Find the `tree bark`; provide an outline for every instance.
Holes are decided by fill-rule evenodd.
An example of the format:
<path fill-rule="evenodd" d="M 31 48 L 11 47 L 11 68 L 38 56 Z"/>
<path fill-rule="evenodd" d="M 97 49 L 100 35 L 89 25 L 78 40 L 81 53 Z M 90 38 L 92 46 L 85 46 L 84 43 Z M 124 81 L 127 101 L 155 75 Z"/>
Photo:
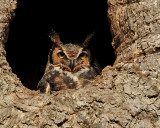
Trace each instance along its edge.
<path fill-rule="evenodd" d="M 117 58 L 113 67 L 107 66 L 97 78 L 90 84 L 83 88 L 76 90 L 62 90 L 51 95 L 41 94 L 37 91 L 33 91 L 25 88 L 15 74 L 13 74 L 6 59 L 5 44 L 7 40 L 9 25 L 10 22 L 14 16 L 14 11 L 16 7 L 16 0 L 1 0 L 0 3 L 0 128 L 61 128 L 129 128 L 160 128 L 160 54 L 159 50 L 160 46 L 160 0 L 108 0 L 109 9 L 108 12 L 111 24 L 111 28 L 113 36 L 113 42 L 112 42 Z"/>

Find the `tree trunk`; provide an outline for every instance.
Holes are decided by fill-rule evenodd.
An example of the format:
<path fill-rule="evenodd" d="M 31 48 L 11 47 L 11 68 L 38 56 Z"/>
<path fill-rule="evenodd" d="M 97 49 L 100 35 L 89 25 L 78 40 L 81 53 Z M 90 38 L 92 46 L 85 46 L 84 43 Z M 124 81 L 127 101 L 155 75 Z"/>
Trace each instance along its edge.
<path fill-rule="evenodd" d="M 112 42 L 117 58 L 113 67 L 107 67 L 103 69 L 102 74 L 95 79 L 94 82 L 83 88 L 76 90 L 62 90 L 51 95 L 41 94 L 37 91 L 33 91 L 25 88 L 15 74 L 13 74 L 6 59 L 6 53 L 4 49 L 8 34 L 9 24 L 14 15 L 14 10 L 16 7 L 16 0 L 1 0 L 0 3 L 0 128 L 61 128 L 122 128 L 160 128 L 160 55 L 159 51 L 160 45 L 160 0 L 108 0 L 109 9 L 108 12 L 110 20 L 113 37 L 113 42 Z"/>

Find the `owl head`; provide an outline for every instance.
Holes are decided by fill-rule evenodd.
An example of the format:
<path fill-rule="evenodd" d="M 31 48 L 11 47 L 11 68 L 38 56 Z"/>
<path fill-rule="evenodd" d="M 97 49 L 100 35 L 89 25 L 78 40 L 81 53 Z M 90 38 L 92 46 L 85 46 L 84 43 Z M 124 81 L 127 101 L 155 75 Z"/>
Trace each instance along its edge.
<path fill-rule="evenodd" d="M 52 41 L 54 45 L 54 49 L 51 51 L 50 56 L 50 60 L 52 64 L 56 67 L 58 67 L 64 71 L 66 71 L 74 73 L 81 71 L 83 69 L 89 68 L 91 63 L 91 53 L 89 49 L 87 49 L 88 46 L 90 41 L 94 34 L 92 33 L 88 35 L 82 44 L 78 44 L 68 43 L 66 44 L 62 43 L 59 34 L 57 32 L 53 31 L 50 36 Z"/>

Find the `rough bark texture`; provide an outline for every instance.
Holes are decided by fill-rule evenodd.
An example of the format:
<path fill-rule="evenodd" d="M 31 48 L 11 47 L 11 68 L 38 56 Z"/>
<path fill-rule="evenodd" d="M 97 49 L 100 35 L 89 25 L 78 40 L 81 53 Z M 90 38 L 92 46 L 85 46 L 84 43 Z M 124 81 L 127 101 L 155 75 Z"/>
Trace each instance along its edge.
<path fill-rule="evenodd" d="M 159 51 L 160 45 L 160 0 L 108 0 L 109 10 L 108 12 L 111 23 L 111 27 L 113 35 L 113 46 L 117 55 L 116 61 L 113 67 L 107 67 L 103 70 L 101 75 L 97 77 L 93 83 L 83 88 L 76 90 L 66 90 L 60 91 L 51 95 L 39 94 L 39 92 L 29 90 L 22 86 L 22 85 L 18 78 L 12 72 L 5 58 L 6 54 L 4 48 L 8 33 L 9 23 L 14 15 L 14 10 L 16 7 L 16 0 L 1 0 L 0 3 L 0 128 L 51 128 L 100 128 L 160 128 L 160 55 Z"/>

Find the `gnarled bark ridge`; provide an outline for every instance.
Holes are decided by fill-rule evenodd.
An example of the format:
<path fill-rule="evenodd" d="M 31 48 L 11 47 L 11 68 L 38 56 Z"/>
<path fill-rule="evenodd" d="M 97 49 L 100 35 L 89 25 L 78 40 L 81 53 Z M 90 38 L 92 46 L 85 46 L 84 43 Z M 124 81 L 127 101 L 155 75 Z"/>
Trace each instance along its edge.
<path fill-rule="evenodd" d="M 14 15 L 14 10 L 16 7 L 16 0 L 1 0 L 0 3 L 0 127 L 5 128 L 50 128 L 48 127 L 57 128 L 122 128 L 160 128 L 160 55 L 159 51 L 160 45 L 160 0 L 108 0 L 109 9 L 108 12 L 111 24 L 111 27 L 113 35 L 113 42 L 112 42 L 117 58 L 113 67 L 107 67 L 103 69 L 102 74 L 95 79 L 92 83 L 83 88 L 76 90 L 64 90 L 57 92 L 52 95 L 41 94 L 37 91 L 30 90 L 24 87 L 15 74 L 13 74 L 6 59 L 6 53 L 4 49 L 8 34 L 9 24 Z"/>

